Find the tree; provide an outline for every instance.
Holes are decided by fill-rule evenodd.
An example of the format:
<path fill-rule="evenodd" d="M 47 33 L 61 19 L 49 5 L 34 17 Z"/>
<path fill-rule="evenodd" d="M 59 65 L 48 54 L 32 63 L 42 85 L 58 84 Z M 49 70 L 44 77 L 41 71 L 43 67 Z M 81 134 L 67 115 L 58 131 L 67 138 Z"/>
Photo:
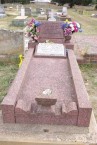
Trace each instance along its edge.
<path fill-rule="evenodd" d="M 93 2 L 91 1 L 93 0 L 52 0 L 52 2 L 59 2 L 57 3 L 64 5 L 62 4 L 69 3 L 71 7 L 75 4 L 80 5 L 87 5 Z M 97 0 L 94 0 L 96 1 L 97 1 Z"/>

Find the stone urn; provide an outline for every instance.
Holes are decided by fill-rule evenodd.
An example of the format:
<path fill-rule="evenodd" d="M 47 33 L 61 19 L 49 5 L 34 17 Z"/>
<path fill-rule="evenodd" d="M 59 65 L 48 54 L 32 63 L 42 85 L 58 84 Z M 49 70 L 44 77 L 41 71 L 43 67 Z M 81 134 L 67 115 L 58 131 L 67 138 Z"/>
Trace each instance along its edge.
<path fill-rule="evenodd" d="M 69 36 L 64 36 L 65 38 L 65 42 L 68 43 L 69 43 L 72 37 L 71 35 L 67 35 Z"/>

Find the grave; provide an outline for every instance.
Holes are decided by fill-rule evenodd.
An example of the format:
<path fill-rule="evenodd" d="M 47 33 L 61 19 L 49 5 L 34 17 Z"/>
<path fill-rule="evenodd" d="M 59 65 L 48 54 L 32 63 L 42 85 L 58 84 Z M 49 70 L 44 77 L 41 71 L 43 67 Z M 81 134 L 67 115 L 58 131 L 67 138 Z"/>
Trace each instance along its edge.
<path fill-rule="evenodd" d="M 51 9 L 49 8 L 46 9 L 46 13 L 48 16 L 49 12 L 51 12 Z"/>
<path fill-rule="evenodd" d="M 2 108 L 3 122 L 6 123 L 15 123 L 38 124 L 49 124 L 64 125 L 68 125 L 81 126 L 88 127 L 90 123 L 91 113 L 92 109 L 88 99 L 88 95 L 85 87 L 84 84 L 73 50 L 69 50 L 67 53 L 65 46 L 61 44 L 47 44 L 46 43 L 44 44 L 40 44 L 35 48 L 29 49 L 24 62 L 21 67 L 9 91 L 7 95 L 4 99 L 2 103 Z M 48 45 L 51 47 L 49 48 L 48 49 Z M 58 49 L 58 51 L 55 50 Z"/>
<path fill-rule="evenodd" d="M 15 26 L 22 26 L 20 27 L 25 26 L 25 24 L 27 21 L 28 16 L 18 16 L 12 20 L 12 25 Z"/>
<path fill-rule="evenodd" d="M 47 15 L 43 14 L 39 14 L 38 16 L 38 20 L 45 20 L 43 21 L 47 20 Z"/>
<path fill-rule="evenodd" d="M 36 8 L 36 13 L 40 14 L 43 10 L 44 12 L 44 9 L 42 8 Z"/>
<path fill-rule="evenodd" d="M 25 16 L 25 10 L 23 6 L 21 8 L 21 15 L 16 17 L 12 20 L 12 25 L 15 26 L 22 26 L 20 27 L 25 26 L 25 24 L 27 21 L 28 16 Z"/>
<path fill-rule="evenodd" d="M 25 15 L 27 16 L 31 16 L 32 15 L 32 11 L 31 8 L 25 8 Z"/>
<path fill-rule="evenodd" d="M 62 11 L 62 15 L 65 16 L 67 16 L 67 7 L 63 7 Z"/>
<path fill-rule="evenodd" d="M 82 145 L 88 144 L 97 143 L 97 125 L 93 113 L 91 113 L 92 109 L 89 101 L 87 92 L 82 78 L 81 73 L 74 54 L 74 51 L 66 48 L 61 41 L 63 40 L 63 35 L 57 37 L 57 32 L 51 40 L 55 40 L 60 41 L 60 43 L 56 42 L 46 43 L 40 43 L 35 47 L 31 47 L 29 48 L 22 65 L 19 70 L 16 77 L 11 86 L 1 105 L 2 113 L 0 110 L 0 138 L 1 144 L 28 144 L 26 145 L 35 144 L 41 145 L 44 144 L 52 145 L 73 144 Z M 56 28 L 60 30 L 60 22 L 43 22 L 40 30 L 42 35 L 46 31 L 47 28 L 51 28 L 56 30 Z M 48 38 L 41 37 L 41 39 L 46 39 Z M 52 34 L 51 34 L 48 35 L 49 39 Z"/>
<path fill-rule="evenodd" d="M 2 18 L 6 16 L 4 8 L 1 4 L 0 6 L 0 18 Z"/>
<path fill-rule="evenodd" d="M 69 16 L 67 11 L 67 7 L 63 7 L 63 9 L 58 11 L 57 13 L 56 11 L 57 16 L 57 20 L 60 21 L 65 21 L 67 19 L 69 21 L 71 21 L 71 17 Z"/>
<path fill-rule="evenodd" d="M 45 40 L 49 38 L 51 39 L 55 39 L 56 43 L 40 43 L 35 46 L 37 47 L 30 47 L 25 57 L 25 59 L 14 81 L 2 103 L 2 114 L 4 123 L 38 124 L 59 125 L 65 125 L 85 127 L 89 127 L 90 123 L 91 116 L 92 110 L 91 105 L 88 99 L 88 95 L 82 78 L 81 73 L 76 60 L 73 50 L 68 49 L 62 42 L 64 38 L 61 27 L 61 22 L 43 22 L 40 27 L 40 39 L 44 38 Z M 57 40 L 61 40 L 59 44 Z"/>
<path fill-rule="evenodd" d="M 54 13 L 52 12 L 50 12 L 50 17 L 49 15 L 48 21 L 56 21 L 56 19 L 54 17 Z"/>

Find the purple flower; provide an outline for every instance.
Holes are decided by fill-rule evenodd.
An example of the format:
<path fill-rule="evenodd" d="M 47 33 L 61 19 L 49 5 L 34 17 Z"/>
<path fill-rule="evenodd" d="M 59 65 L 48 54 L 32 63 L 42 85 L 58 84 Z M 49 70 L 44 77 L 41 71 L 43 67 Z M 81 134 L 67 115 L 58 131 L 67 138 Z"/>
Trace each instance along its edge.
<path fill-rule="evenodd" d="M 65 28 L 64 30 L 64 34 L 65 36 L 72 35 L 72 31 L 71 28 Z"/>

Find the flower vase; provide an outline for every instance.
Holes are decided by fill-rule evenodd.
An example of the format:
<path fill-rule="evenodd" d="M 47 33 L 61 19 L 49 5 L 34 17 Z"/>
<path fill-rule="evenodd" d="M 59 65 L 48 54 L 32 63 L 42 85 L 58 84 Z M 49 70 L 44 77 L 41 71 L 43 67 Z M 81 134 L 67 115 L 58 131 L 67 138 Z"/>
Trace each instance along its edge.
<path fill-rule="evenodd" d="M 71 39 L 71 35 L 67 35 L 69 36 L 65 36 L 65 43 L 69 43 Z"/>
<path fill-rule="evenodd" d="M 32 40 L 30 40 L 28 44 L 28 48 L 35 48 L 38 43 L 39 42 L 36 42 Z"/>

